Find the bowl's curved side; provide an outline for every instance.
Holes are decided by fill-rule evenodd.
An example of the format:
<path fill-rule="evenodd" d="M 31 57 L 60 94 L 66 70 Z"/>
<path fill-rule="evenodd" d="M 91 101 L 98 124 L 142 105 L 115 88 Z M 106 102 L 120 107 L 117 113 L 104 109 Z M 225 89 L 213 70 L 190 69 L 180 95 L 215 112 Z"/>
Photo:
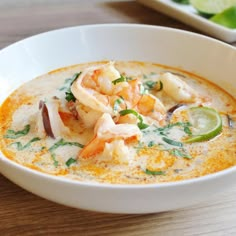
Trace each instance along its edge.
<path fill-rule="evenodd" d="M 46 199 L 71 207 L 95 211 L 111 213 L 133 214 L 162 212 L 164 211 L 173 210 L 189 206 L 207 200 L 213 196 L 224 191 L 232 185 L 232 180 L 236 178 L 236 169 L 230 169 L 225 173 L 221 173 L 192 180 L 173 183 L 164 184 L 128 186 L 122 185 L 109 185 L 82 183 L 40 173 L 18 165 L 7 160 L 0 160 L 0 170 L 3 175 L 15 183 L 28 191 Z"/>
<path fill-rule="evenodd" d="M 236 49 L 218 41 L 202 36 L 178 30 L 144 25 L 113 24 L 105 25 L 82 26 L 54 31 L 29 38 L 0 51 L 0 83 L 6 88 L 0 96 L 1 100 L 5 99 L 8 94 L 21 83 L 56 68 L 84 62 L 102 60 L 130 60 L 154 62 L 182 68 L 201 75 L 218 84 L 224 84 L 226 89 L 235 97 L 236 83 L 234 77 L 236 73 L 235 63 L 236 59 Z M 236 167 L 212 175 L 197 179 L 175 183 L 170 183 L 158 185 L 136 186 L 102 185 L 81 183 L 62 179 L 37 172 L 18 165 L 0 154 L 0 170 L 2 174 L 17 184 L 31 192 L 50 200 L 69 206 L 98 211 L 117 213 L 147 213 L 171 210 L 188 206 L 203 200 L 233 184 L 233 180 L 236 176 Z"/>

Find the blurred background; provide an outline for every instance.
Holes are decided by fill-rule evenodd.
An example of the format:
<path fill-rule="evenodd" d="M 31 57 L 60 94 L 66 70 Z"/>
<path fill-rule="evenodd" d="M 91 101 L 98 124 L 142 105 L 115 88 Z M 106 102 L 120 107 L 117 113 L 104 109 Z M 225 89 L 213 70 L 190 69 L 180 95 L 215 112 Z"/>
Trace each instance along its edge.
<path fill-rule="evenodd" d="M 157 25 L 172 27 L 197 32 L 195 29 L 165 15 L 144 6 L 135 1 L 129 0 L 0 0 L 0 49 L 12 43 L 35 34 L 59 28 L 86 24 L 109 23 L 137 23 Z"/>

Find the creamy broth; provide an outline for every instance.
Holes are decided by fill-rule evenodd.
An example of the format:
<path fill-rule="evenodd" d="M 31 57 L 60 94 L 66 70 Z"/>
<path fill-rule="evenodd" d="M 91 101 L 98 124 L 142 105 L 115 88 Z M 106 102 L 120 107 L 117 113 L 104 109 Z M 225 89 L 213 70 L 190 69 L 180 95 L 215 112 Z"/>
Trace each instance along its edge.
<path fill-rule="evenodd" d="M 36 170 L 85 182 L 97 182 L 117 184 L 134 184 L 157 183 L 175 181 L 198 177 L 223 170 L 232 166 L 236 165 L 236 100 L 221 88 L 202 78 L 191 73 L 166 66 L 156 64 L 139 62 L 108 62 L 102 61 L 77 65 L 56 70 L 25 83 L 6 99 L 0 109 L 0 148 L 6 157 L 20 164 Z M 194 142 L 187 142 L 188 138 L 192 137 L 195 127 L 189 113 L 192 107 L 206 107 L 220 115 L 222 122 L 222 130 L 216 135 L 205 140 Z M 205 120 L 201 117 L 202 125 L 204 125 Z"/>

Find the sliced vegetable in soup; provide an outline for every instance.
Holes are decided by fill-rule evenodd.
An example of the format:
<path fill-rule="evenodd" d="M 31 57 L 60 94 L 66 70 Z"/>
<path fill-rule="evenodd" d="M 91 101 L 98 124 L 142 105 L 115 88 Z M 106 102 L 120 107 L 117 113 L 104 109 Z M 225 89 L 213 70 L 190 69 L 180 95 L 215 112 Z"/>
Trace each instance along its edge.
<path fill-rule="evenodd" d="M 20 164 L 36 170 L 81 181 L 120 184 L 134 184 L 157 183 L 188 179 L 202 176 L 222 170 L 236 165 L 236 100 L 221 88 L 202 78 L 191 73 L 162 65 L 140 62 L 112 62 L 103 61 L 76 65 L 56 70 L 25 83 L 8 97 L 0 108 L 0 147 L 5 156 Z"/>

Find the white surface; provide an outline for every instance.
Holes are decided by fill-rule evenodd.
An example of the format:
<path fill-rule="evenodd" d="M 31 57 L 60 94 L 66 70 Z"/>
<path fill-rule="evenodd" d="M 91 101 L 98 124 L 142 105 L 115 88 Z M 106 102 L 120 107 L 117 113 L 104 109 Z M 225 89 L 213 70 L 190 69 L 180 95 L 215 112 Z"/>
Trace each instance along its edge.
<path fill-rule="evenodd" d="M 190 25 L 210 35 L 227 42 L 235 42 L 236 40 L 236 29 L 230 29 L 210 21 L 207 19 L 197 14 L 196 10 L 190 5 L 179 4 L 174 2 L 171 0 L 137 0 L 137 1 L 158 11 L 166 14 L 181 21 L 186 24 Z"/>
<path fill-rule="evenodd" d="M 0 51 L 0 75 L 1 101 L 15 88 L 24 81 L 28 81 L 36 76 L 57 68 L 73 64 L 106 59 L 117 60 L 137 60 L 154 62 L 182 68 L 205 77 L 214 82 L 223 85 L 231 94 L 235 96 L 236 86 L 235 73 L 236 49 L 219 41 L 195 34 L 167 28 L 139 25 L 111 24 L 104 25 L 83 26 L 58 30 L 32 37 L 12 45 Z M 190 180 L 172 183 L 145 185 L 125 185 L 91 184 L 82 183 L 41 173 L 19 165 L 6 158 L 0 153 L 0 172 L 14 182 L 27 190 L 45 198 L 59 203 L 74 207 L 104 212 L 121 213 L 146 213 L 166 211 L 185 207 L 203 201 L 235 184 L 236 172 L 236 167 L 208 176 Z"/>

